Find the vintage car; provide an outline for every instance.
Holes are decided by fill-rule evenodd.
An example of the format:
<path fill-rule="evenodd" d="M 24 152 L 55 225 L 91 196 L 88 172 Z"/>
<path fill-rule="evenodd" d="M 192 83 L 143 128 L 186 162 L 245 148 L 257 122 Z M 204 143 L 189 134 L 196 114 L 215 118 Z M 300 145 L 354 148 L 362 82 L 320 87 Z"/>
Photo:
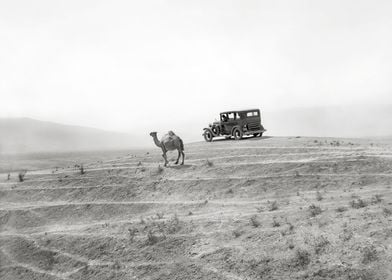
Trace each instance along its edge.
<path fill-rule="evenodd" d="M 220 120 L 210 124 L 208 128 L 204 128 L 204 132 L 203 134 L 204 138 L 207 142 L 211 142 L 214 137 L 224 136 L 228 138 L 234 137 L 235 140 L 240 140 L 245 135 L 252 135 L 256 137 L 258 136 L 261 137 L 265 131 L 266 131 L 261 123 L 260 109 L 251 109 L 249 110 L 233 111 L 229 111 L 220 113 Z"/>

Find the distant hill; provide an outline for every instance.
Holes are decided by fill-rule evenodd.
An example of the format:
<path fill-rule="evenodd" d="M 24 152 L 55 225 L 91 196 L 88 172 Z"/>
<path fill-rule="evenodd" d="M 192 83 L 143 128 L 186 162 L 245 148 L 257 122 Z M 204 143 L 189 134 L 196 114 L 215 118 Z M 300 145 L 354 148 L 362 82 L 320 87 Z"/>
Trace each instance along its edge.
<path fill-rule="evenodd" d="M 373 137 L 385 137 L 392 136 L 392 105 L 368 105 L 364 106 L 332 106 L 288 109 L 277 112 L 262 112 L 263 122 L 268 130 L 268 135 L 299 135 L 304 136 L 335 137 L 362 137 L 366 138 Z"/>
<path fill-rule="evenodd" d="M 73 126 L 41 121 L 27 118 L 12 118 L 8 119 L 0 119 L 0 153 L 15 153 L 65 151 L 84 151 L 104 149 L 119 149 L 139 147 L 144 144 L 140 141 L 136 141 L 131 135 L 124 133 L 113 132 L 90 128 L 77 126 Z"/>

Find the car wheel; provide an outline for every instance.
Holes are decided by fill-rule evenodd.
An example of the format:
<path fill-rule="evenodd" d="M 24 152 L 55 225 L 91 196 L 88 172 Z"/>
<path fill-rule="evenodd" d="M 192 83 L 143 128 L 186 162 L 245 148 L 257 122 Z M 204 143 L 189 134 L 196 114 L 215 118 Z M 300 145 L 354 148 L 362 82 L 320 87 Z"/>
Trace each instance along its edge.
<path fill-rule="evenodd" d="M 213 138 L 213 135 L 211 131 L 210 130 L 206 130 L 204 133 L 204 138 L 206 142 L 211 142 Z"/>
<path fill-rule="evenodd" d="M 217 126 L 213 126 L 211 129 L 211 130 L 217 137 L 220 133 L 220 128 Z"/>
<path fill-rule="evenodd" d="M 259 136 L 259 133 L 254 133 L 253 136 L 255 137 Z"/>
<path fill-rule="evenodd" d="M 235 140 L 239 140 L 242 139 L 243 133 L 240 129 L 236 128 L 233 132 L 233 135 Z"/>

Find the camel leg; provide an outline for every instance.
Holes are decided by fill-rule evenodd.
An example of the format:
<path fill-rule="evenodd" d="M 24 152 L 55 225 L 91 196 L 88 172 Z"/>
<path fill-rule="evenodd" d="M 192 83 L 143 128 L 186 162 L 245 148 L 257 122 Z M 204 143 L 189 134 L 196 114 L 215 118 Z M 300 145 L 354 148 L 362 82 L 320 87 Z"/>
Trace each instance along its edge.
<path fill-rule="evenodd" d="M 181 165 L 185 165 L 184 164 L 185 155 L 183 151 L 181 152 L 182 156 L 182 161 Z"/>
<path fill-rule="evenodd" d="M 164 157 L 165 162 L 164 166 L 166 167 L 168 163 L 167 157 L 165 152 L 164 154 L 162 154 L 163 159 Z"/>
<path fill-rule="evenodd" d="M 175 163 L 176 164 L 178 164 L 181 154 L 181 152 L 182 151 L 178 150 L 178 157 Z"/>

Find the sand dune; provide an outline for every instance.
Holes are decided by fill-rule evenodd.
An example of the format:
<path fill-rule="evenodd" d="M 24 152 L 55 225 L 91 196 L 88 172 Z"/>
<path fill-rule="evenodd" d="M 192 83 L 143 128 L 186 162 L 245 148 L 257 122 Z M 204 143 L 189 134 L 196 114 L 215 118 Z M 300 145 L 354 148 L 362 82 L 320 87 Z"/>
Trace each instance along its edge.
<path fill-rule="evenodd" d="M 17 182 L 13 173 L 10 181 L 3 180 L 0 185 L 0 279 L 7 279 L 392 279 L 392 190 L 392 144 L 387 140 L 380 141 L 352 139 L 273 137 L 260 139 L 252 138 L 240 141 L 221 141 L 210 143 L 193 143 L 185 146 L 186 157 L 185 166 L 171 165 L 163 170 L 157 167 L 162 164 L 161 153 L 155 146 L 148 150 L 130 151 L 106 157 L 98 161 L 85 159 L 86 174 L 80 174 L 77 168 L 44 169 L 28 172 L 24 183 Z"/>

